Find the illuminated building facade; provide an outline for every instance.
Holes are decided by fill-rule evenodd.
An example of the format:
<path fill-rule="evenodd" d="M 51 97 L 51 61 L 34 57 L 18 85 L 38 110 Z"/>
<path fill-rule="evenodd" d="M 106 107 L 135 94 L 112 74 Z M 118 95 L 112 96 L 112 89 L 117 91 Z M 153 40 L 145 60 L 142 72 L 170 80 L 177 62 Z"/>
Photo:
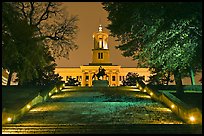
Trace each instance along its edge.
<path fill-rule="evenodd" d="M 140 75 L 138 76 L 143 76 L 145 77 L 145 81 L 149 79 L 150 73 L 150 71 L 146 68 L 126 67 L 122 67 L 118 65 L 113 65 L 110 61 L 110 54 L 108 46 L 108 34 L 104 32 L 103 33 L 102 27 L 100 24 L 98 32 L 93 33 L 94 47 L 92 50 L 92 62 L 87 65 L 85 65 L 78 67 L 58 67 L 55 69 L 55 73 L 57 73 L 61 76 L 62 76 L 64 81 L 66 82 L 70 77 L 78 79 L 81 83 L 81 86 L 92 86 L 92 82 L 93 80 L 97 80 L 96 78 L 92 79 L 93 75 L 97 73 L 100 66 L 106 70 L 105 73 L 109 76 L 106 76 L 102 77 L 105 78 L 102 80 L 108 80 L 109 82 L 109 86 L 120 86 L 125 79 L 128 72 L 138 73 Z M 2 85 L 6 85 L 8 81 L 8 77 L 9 71 L 6 70 L 2 68 Z M 202 71 L 195 75 L 195 79 L 196 85 L 201 85 L 203 84 L 199 81 L 202 79 Z M 188 77 L 186 77 L 182 79 L 183 85 L 191 85 L 191 79 Z M 17 73 L 12 73 L 11 85 L 18 85 L 18 82 L 14 82 L 17 77 Z M 169 83 L 169 85 L 175 85 L 175 82 L 171 82 L 173 83 Z"/>
<path fill-rule="evenodd" d="M 92 82 L 93 80 L 97 80 L 97 78 L 92 79 L 93 75 L 98 73 L 98 70 L 100 66 L 106 70 L 105 73 L 109 76 L 105 76 L 104 75 L 103 80 L 108 80 L 109 82 L 109 86 L 120 86 L 125 78 L 128 72 L 133 72 L 145 77 L 145 80 L 147 80 L 149 75 L 150 75 L 150 70 L 149 72 L 148 68 L 122 67 L 118 65 L 113 65 L 110 61 L 110 54 L 108 46 L 108 34 L 103 31 L 101 25 L 99 25 L 99 27 L 98 32 L 93 33 L 94 47 L 92 50 L 92 62 L 88 64 L 90 65 L 85 65 L 78 67 L 56 67 L 55 72 L 62 76 L 64 81 L 66 82 L 70 77 L 78 79 L 81 83 L 81 86 L 92 86 Z"/>

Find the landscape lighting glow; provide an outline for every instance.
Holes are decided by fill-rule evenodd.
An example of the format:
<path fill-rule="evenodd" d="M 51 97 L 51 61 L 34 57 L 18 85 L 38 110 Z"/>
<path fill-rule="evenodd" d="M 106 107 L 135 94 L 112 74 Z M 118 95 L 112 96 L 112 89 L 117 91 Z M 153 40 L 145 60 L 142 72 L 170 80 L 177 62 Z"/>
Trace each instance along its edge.
<path fill-rule="evenodd" d="M 176 106 L 172 104 L 171 107 L 172 108 L 174 108 Z"/>
<path fill-rule="evenodd" d="M 8 123 L 9 122 L 13 119 L 9 117 L 7 119 Z"/>
<path fill-rule="evenodd" d="M 196 121 L 195 120 L 194 116 L 190 116 L 189 120 L 190 118 L 190 121 L 194 122 L 192 121 Z"/>
<path fill-rule="evenodd" d="M 136 87 L 138 87 L 138 83 L 137 82 Z"/>
<path fill-rule="evenodd" d="M 28 110 L 31 106 L 29 105 L 27 105 Z"/>

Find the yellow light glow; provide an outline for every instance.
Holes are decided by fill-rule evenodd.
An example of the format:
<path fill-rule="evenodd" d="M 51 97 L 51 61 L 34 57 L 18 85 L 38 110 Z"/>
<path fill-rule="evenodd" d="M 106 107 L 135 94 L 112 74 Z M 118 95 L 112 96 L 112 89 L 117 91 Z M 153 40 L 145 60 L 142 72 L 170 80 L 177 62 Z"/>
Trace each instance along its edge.
<path fill-rule="evenodd" d="M 142 90 L 142 87 L 138 88 L 141 90 Z"/>
<path fill-rule="evenodd" d="M 172 108 L 174 108 L 176 106 L 172 104 L 171 107 Z"/>
<path fill-rule="evenodd" d="M 153 94 L 151 91 L 150 95 L 152 96 Z"/>
<path fill-rule="evenodd" d="M 56 88 L 55 92 L 57 93 L 58 91 Z M 60 89 L 61 91 L 61 88 Z"/>
<path fill-rule="evenodd" d="M 195 117 L 194 116 L 190 116 L 189 120 L 190 118 L 190 121 L 194 122 L 192 121 L 195 121 Z"/>
<path fill-rule="evenodd" d="M 145 98 L 150 99 L 152 98 L 148 95 L 135 94 L 136 97 L 139 98 Z"/>
<path fill-rule="evenodd" d="M 138 83 L 137 82 L 136 87 L 138 87 Z"/>
<path fill-rule="evenodd" d="M 49 97 L 50 96 L 53 94 L 49 93 Z"/>
<path fill-rule="evenodd" d="M 9 122 L 13 119 L 9 117 L 7 119 L 8 123 Z"/>
<path fill-rule="evenodd" d="M 146 92 L 146 89 L 144 89 L 144 92 Z"/>
<path fill-rule="evenodd" d="M 30 108 L 32 107 L 29 105 L 27 105 L 28 110 Z"/>

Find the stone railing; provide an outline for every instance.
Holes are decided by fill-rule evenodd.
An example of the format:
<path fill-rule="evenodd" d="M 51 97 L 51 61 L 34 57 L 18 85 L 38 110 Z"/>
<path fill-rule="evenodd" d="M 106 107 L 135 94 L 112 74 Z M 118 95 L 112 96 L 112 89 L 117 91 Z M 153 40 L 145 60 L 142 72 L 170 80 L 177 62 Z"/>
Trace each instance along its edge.
<path fill-rule="evenodd" d="M 190 107 L 184 103 L 176 97 L 168 92 L 159 92 L 159 91 L 154 89 L 147 85 L 145 85 L 145 83 L 141 81 L 137 81 L 136 83 L 136 87 L 140 89 L 139 90 L 146 93 L 150 95 L 152 99 L 160 102 L 163 103 L 173 111 L 171 112 L 173 112 L 185 122 L 188 124 L 202 124 L 202 114 L 200 110 L 196 107 Z"/>
<path fill-rule="evenodd" d="M 62 84 L 58 84 L 53 87 L 52 90 L 42 91 L 44 92 L 39 92 L 37 96 L 33 96 L 35 97 L 30 101 L 28 101 L 26 105 L 25 105 L 20 109 L 16 111 L 11 109 L 11 110 L 8 111 L 7 109 L 3 109 L 2 114 L 2 125 L 4 124 L 11 123 L 15 123 L 17 121 L 26 113 L 35 105 L 39 103 L 41 103 L 45 101 L 51 97 L 54 93 L 57 93 L 61 91 L 64 86 L 64 83 L 60 83 Z"/>

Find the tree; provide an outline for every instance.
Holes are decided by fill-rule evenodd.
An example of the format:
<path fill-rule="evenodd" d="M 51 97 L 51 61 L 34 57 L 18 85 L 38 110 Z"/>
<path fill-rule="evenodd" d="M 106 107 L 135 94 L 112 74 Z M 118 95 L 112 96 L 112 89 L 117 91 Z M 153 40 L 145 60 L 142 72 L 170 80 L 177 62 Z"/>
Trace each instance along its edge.
<path fill-rule="evenodd" d="M 43 51 L 38 40 L 32 37 L 34 32 L 34 30 L 29 26 L 25 20 L 20 19 L 20 15 L 19 14 L 11 3 L 3 3 L 2 18 L 2 67 L 9 70 L 9 74 L 8 83 L 7 85 L 10 85 L 11 77 L 13 73 L 13 72 L 17 72 L 21 77 L 21 81 L 30 80 L 34 77 L 37 76 L 36 69 L 34 69 L 34 66 L 38 64 L 40 66 L 44 65 L 44 60 L 42 57 Z"/>
<path fill-rule="evenodd" d="M 19 82 L 20 84 L 27 83 L 32 81 L 41 82 L 39 78 L 43 78 L 47 83 L 47 80 L 52 80 L 52 78 L 58 78 L 58 76 L 54 74 L 54 68 L 56 65 L 54 62 L 54 57 L 64 57 L 68 58 L 68 51 L 78 48 L 74 42 L 74 39 L 78 28 L 76 24 L 77 18 L 76 16 L 72 16 L 69 18 L 65 16 L 60 8 L 60 3 L 44 2 L 8 2 L 10 3 L 5 2 L 3 5 L 2 20 L 2 51 L 3 49 L 2 58 L 2 67 L 10 71 L 9 75 L 8 86 L 10 83 L 11 75 L 15 72 L 17 73 Z M 49 74 L 46 76 L 44 75 Z"/>
<path fill-rule="evenodd" d="M 139 74 L 137 73 L 128 72 L 127 76 L 126 74 L 126 79 L 121 82 L 123 83 L 122 86 L 136 86 L 136 81 L 140 81 L 144 80 L 144 76 L 139 76 Z"/>
<path fill-rule="evenodd" d="M 77 16 L 69 16 L 65 14 L 65 10 L 63 10 L 62 3 L 58 2 L 14 2 L 15 6 L 17 7 L 19 12 L 21 13 L 21 17 L 26 20 L 31 27 L 35 29 L 35 37 L 36 37 L 42 40 L 47 47 L 49 47 L 53 57 L 64 57 L 68 59 L 69 57 L 69 51 L 72 50 L 77 49 L 78 46 L 75 43 L 76 34 L 78 30 L 78 25 L 77 27 L 76 23 L 78 20 Z"/>
<path fill-rule="evenodd" d="M 151 69 L 150 67 L 151 75 L 149 77 L 148 84 L 155 85 L 167 85 L 170 83 L 168 82 L 172 82 L 175 80 L 171 80 L 170 75 L 171 77 L 171 73 L 168 71 L 165 72 L 158 68 L 154 69 Z"/>
<path fill-rule="evenodd" d="M 105 2 L 103 4 L 105 10 L 109 12 L 108 19 L 112 22 L 107 26 L 111 31 L 112 36 L 116 37 L 122 43 L 116 47 L 121 50 L 123 55 L 129 57 L 133 57 L 134 60 L 138 60 L 138 63 L 143 67 L 149 67 L 153 69 L 159 68 L 164 73 L 169 72 L 174 74 L 175 80 L 177 87 L 177 93 L 182 92 L 182 82 L 181 80 L 182 76 L 186 75 L 186 71 L 192 69 L 196 72 L 201 68 L 202 55 L 201 48 L 202 35 L 201 22 L 202 24 L 201 10 L 202 8 L 201 3 L 185 3 L 181 2 L 169 3 L 162 2 L 146 3 L 127 3 Z"/>
<path fill-rule="evenodd" d="M 44 58 L 46 62 L 46 65 L 42 66 L 44 67 L 40 67 L 39 65 L 36 65 L 36 69 L 37 69 L 38 76 L 34 78 L 30 81 L 29 81 L 24 84 L 33 85 L 44 85 L 55 84 L 59 82 L 60 80 L 61 82 L 62 77 L 58 75 L 60 74 L 55 74 L 54 69 L 55 71 L 56 63 L 54 63 L 55 60 L 54 59 L 51 55 L 51 54 L 48 50 L 48 48 L 44 48 L 45 52 L 44 50 Z"/>
<path fill-rule="evenodd" d="M 79 86 L 81 84 L 77 79 L 73 78 L 69 78 L 66 84 L 66 85 L 71 86 Z"/>

